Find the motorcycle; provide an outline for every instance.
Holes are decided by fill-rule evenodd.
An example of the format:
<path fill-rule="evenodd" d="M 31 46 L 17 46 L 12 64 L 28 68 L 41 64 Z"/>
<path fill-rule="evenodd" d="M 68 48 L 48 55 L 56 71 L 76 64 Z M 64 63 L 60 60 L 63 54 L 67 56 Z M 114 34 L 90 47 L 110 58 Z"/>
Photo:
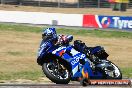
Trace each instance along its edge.
<path fill-rule="evenodd" d="M 58 45 L 60 44 L 53 46 L 52 44 L 48 43 L 42 42 L 40 46 L 40 48 L 38 52 L 38 57 L 37 62 L 41 67 L 42 65 L 42 69 L 47 78 L 48 78 L 53 82 L 57 84 L 67 84 L 71 81 L 78 81 L 78 80 L 81 76 L 82 78 L 84 73 L 87 73 L 90 79 L 122 79 L 122 74 L 119 68 L 113 63 L 107 59 L 108 55 L 105 51 L 103 47 L 99 46 L 93 47 L 89 47 L 91 48 L 87 49 L 89 53 L 89 55 L 85 54 L 87 53 L 80 52 L 78 47 L 75 47 L 74 43 L 73 45 L 69 44 L 65 45 Z M 46 53 L 43 52 L 46 46 L 48 46 L 46 49 Z M 79 43 L 80 45 L 82 44 L 80 43 Z"/>

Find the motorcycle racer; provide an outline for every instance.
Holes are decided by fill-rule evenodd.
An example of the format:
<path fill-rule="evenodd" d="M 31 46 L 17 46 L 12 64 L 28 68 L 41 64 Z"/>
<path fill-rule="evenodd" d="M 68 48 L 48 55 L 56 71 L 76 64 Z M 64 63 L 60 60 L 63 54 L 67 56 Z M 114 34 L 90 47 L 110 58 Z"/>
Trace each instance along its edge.
<path fill-rule="evenodd" d="M 38 54 L 38 56 L 37 61 L 41 61 L 38 59 L 43 58 L 40 56 L 44 56 L 39 54 L 45 54 L 48 48 L 49 44 L 53 45 L 51 46 L 59 45 L 57 44 L 61 45 L 65 45 L 69 44 L 69 41 L 70 43 L 73 39 L 73 36 L 71 35 L 57 35 L 56 30 L 56 28 L 52 27 L 51 27 L 44 29 L 42 32 L 42 40 L 40 44 L 41 47 L 40 47 L 38 51 L 39 51 Z M 42 52 L 44 53 L 41 53 Z"/>

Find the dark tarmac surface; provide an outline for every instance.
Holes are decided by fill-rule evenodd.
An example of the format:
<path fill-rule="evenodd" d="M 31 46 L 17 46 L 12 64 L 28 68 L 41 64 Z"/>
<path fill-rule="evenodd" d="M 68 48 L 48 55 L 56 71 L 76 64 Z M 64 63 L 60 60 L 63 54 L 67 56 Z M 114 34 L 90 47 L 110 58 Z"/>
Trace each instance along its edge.
<path fill-rule="evenodd" d="M 131 86 L 127 85 L 89 85 L 85 87 L 81 86 L 80 83 L 70 84 L 65 85 L 61 84 L 53 84 L 49 83 L 51 84 L 0 84 L 0 88 L 132 88 Z"/>

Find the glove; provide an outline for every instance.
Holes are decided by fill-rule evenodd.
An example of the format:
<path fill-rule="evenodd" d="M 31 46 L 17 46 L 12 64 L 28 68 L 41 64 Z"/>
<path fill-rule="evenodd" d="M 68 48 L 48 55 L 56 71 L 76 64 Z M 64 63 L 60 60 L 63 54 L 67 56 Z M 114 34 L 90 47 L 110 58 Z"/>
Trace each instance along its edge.
<path fill-rule="evenodd" d="M 66 43 L 67 41 L 67 37 L 64 35 L 59 35 L 58 38 L 57 44 L 61 44 L 62 45 Z"/>

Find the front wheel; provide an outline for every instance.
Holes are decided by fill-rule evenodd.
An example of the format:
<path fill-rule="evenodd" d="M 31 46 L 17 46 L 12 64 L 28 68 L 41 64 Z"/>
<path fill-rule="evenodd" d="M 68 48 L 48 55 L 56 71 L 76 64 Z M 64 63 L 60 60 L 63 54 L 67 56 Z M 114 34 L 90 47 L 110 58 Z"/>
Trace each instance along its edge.
<path fill-rule="evenodd" d="M 109 79 L 122 79 L 122 74 L 119 68 L 113 63 L 109 61 L 109 63 L 110 67 L 107 67 L 105 71 L 106 75 L 106 78 Z"/>
<path fill-rule="evenodd" d="M 42 65 L 42 69 L 47 78 L 48 78 L 53 82 L 57 84 L 68 84 L 70 81 L 71 77 L 70 76 L 70 72 L 66 66 L 60 63 L 58 62 L 60 61 L 54 60 L 56 61 L 47 62 Z"/>

